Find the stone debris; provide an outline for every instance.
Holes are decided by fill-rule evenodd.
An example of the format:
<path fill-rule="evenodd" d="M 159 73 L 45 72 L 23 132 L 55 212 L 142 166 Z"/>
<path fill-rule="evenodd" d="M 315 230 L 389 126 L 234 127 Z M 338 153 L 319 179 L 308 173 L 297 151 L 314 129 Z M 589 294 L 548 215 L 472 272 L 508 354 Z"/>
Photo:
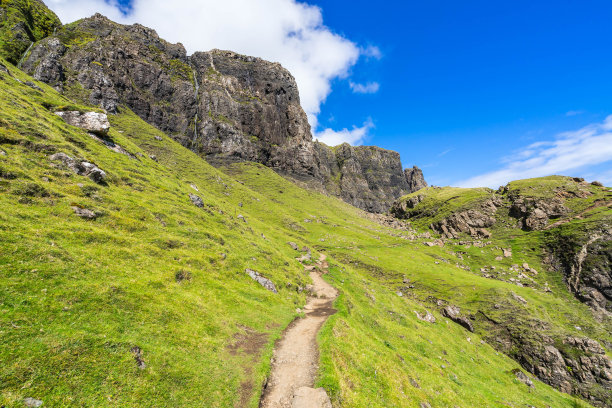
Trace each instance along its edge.
<path fill-rule="evenodd" d="M 93 181 L 99 184 L 103 184 L 105 181 L 107 176 L 105 172 L 90 162 L 77 160 L 62 152 L 53 154 L 48 158 L 52 161 L 59 161 L 75 173 L 79 175 L 89 177 Z"/>
<path fill-rule="evenodd" d="M 297 250 L 299 249 L 298 245 L 294 242 L 288 242 L 288 244 L 293 250 Z"/>
<path fill-rule="evenodd" d="M 244 270 L 252 279 L 256 281 L 265 288 L 270 291 L 274 293 L 278 293 L 276 288 L 273 282 L 267 278 L 263 277 L 260 273 L 248 268 Z"/>
<path fill-rule="evenodd" d="M 526 385 L 531 388 L 535 387 L 534 386 L 532 381 L 524 372 L 519 369 L 515 369 L 514 371 L 515 375 L 518 380 Z"/>
<path fill-rule="evenodd" d="M 199 196 L 192 193 L 189 193 L 189 197 L 191 201 L 195 206 L 200 208 L 204 207 L 204 203 L 202 198 Z"/>

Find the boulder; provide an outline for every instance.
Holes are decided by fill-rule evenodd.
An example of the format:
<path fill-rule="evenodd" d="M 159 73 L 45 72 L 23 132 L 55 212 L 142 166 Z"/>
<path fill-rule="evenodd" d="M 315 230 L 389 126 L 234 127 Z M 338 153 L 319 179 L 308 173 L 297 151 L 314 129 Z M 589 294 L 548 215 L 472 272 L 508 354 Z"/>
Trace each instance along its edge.
<path fill-rule="evenodd" d="M 515 369 L 514 371 L 515 375 L 518 380 L 526 385 L 531 388 L 535 387 L 534 386 L 532 381 L 524 372 L 519 369 Z"/>
<path fill-rule="evenodd" d="M 60 111 L 54 113 L 61 117 L 67 123 L 73 126 L 81 128 L 89 132 L 99 136 L 104 137 L 109 133 L 110 125 L 106 114 L 95 112 L 84 112 L 84 113 L 77 111 Z"/>
<path fill-rule="evenodd" d="M 277 293 L 277 289 L 272 281 L 262 276 L 262 275 L 255 271 L 251 269 L 247 268 L 245 271 L 252 279 L 256 281 L 262 286 L 268 290 L 274 293 Z"/>
<path fill-rule="evenodd" d="M 197 207 L 202 208 L 204 205 L 203 199 L 199 196 L 195 194 L 191 193 L 189 193 L 189 197 L 192 203 Z"/>
<path fill-rule="evenodd" d="M 97 218 L 97 214 L 93 211 L 89 209 L 84 208 L 77 206 L 72 206 L 72 208 L 76 215 L 82 218 L 89 219 L 93 219 Z"/>
<path fill-rule="evenodd" d="M 28 397 L 26 398 L 24 398 L 23 402 L 26 407 L 33 408 L 37 408 L 42 406 L 44 401 L 40 400 L 34 398 Z"/>
<path fill-rule="evenodd" d="M 427 310 L 426 311 L 424 315 L 422 315 L 416 311 L 415 312 L 416 315 L 418 319 L 429 323 L 434 323 L 437 321 L 436 320 L 432 313 Z"/>
<path fill-rule="evenodd" d="M 293 242 L 288 242 L 288 245 L 294 250 L 298 250 L 299 248 L 297 244 Z"/>

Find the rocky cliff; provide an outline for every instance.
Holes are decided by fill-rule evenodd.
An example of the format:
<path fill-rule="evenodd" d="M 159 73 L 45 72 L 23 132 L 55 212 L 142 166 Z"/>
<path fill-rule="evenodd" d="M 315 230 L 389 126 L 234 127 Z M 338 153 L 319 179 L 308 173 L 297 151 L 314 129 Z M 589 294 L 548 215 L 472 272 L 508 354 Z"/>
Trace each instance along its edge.
<path fill-rule="evenodd" d="M 35 44 L 24 59 L 23 69 L 37 79 L 45 82 L 71 97 L 99 106 L 114 114 L 124 105 L 144 119 L 216 165 L 237 161 L 255 161 L 263 164 L 286 176 L 305 183 L 312 188 L 337 196 L 358 207 L 373 212 L 386 212 L 393 200 L 427 185 L 419 168 L 403 171 L 398 153 L 374 147 L 341 145 L 333 148 L 313 141 L 306 115 L 301 107 L 297 85 L 292 75 L 279 64 L 226 51 L 214 50 L 188 56 L 182 44 L 171 44 L 160 38 L 155 31 L 139 25 L 123 26 L 99 14 L 59 28 L 56 33 Z"/>

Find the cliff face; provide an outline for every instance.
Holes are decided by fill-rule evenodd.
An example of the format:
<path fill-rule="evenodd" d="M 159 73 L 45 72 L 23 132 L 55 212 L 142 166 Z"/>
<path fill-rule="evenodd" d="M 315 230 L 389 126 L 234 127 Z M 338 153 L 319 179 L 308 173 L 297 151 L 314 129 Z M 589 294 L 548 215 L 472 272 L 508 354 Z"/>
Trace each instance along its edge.
<path fill-rule="evenodd" d="M 426 185 L 418 168 L 403 171 L 398 153 L 374 147 L 354 147 L 343 145 L 333 148 L 313 142 L 306 114 L 301 107 L 297 85 L 292 75 L 279 64 L 226 51 L 198 52 L 188 57 L 182 44 L 171 44 L 159 38 L 155 31 L 139 25 L 125 26 L 113 22 L 99 14 L 63 27 L 53 35 L 35 44 L 22 65 L 25 71 L 72 97 L 97 105 L 114 114 L 124 104 L 142 118 L 216 165 L 234 161 L 253 161 L 261 163 L 288 177 L 304 182 L 313 188 L 337 196 L 358 207 L 372 212 L 385 212 L 395 199 Z"/>

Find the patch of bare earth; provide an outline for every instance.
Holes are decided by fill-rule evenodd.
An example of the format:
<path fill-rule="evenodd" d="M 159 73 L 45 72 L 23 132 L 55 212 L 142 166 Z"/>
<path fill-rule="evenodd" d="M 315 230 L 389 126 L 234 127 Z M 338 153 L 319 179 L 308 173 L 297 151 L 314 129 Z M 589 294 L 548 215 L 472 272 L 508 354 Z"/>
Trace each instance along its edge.
<path fill-rule="evenodd" d="M 329 398 L 323 389 L 313 389 L 315 379 L 318 368 L 318 349 L 316 339 L 318 332 L 328 317 L 336 312 L 331 305 L 338 294 L 337 290 L 320 277 L 326 273 L 328 266 L 325 255 L 321 255 L 317 264 L 317 268 L 306 267 L 313 282 L 312 295 L 304 308 L 305 316 L 294 321 L 285 331 L 282 338 L 277 344 L 272 361 L 272 370 L 260 403 L 260 408 L 332 408 Z"/>
<path fill-rule="evenodd" d="M 237 355 L 242 353 L 252 357 L 252 362 L 244 365 L 244 374 L 246 378 L 240 385 L 239 393 L 241 398 L 235 405 L 236 408 L 241 408 L 246 407 L 253 393 L 254 384 L 252 377 L 252 366 L 259 357 L 268 340 L 268 334 L 264 333 L 260 333 L 244 325 L 241 332 L 234 334 L 234 342 L 226 347 L 231 355 Z"/>

